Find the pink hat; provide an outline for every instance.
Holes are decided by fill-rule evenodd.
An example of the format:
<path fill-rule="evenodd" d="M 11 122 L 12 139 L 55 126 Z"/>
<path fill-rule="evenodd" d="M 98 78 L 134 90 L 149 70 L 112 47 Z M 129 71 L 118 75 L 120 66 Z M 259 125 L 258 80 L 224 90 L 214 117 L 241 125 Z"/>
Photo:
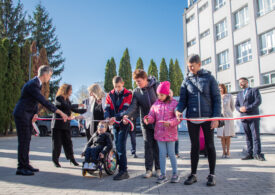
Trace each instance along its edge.
<path fill-rule="evenodd" d="M 157 89 L 157 93 L 166 94 L 164 95 L 169 95 L 170 91 L 170 82 L 168 81 L 163 81 L 165 82 L 161 82 Z"/>

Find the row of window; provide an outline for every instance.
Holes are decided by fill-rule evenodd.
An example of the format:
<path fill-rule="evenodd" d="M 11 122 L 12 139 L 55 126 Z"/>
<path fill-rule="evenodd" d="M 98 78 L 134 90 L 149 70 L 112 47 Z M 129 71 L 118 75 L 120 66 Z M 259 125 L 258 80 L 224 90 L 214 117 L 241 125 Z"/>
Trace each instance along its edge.
<path fill-rule="evenodd" d="M 252 41 L 248 40 L 244 42 L 237 45 L 236 46 L 236 64 L 241 64 L 249 61 L 252 60 L 252 55 L 251 42 Z M 275 51 L 275 31 L 274 29 L 270 31 L 261 35 L 260 37 L 261 47 L 261 53 L 264 52 L 271 52 Z M 227 69 L 230 68 L 228 53 L 228 49 L 226 50 L 221 52 L 217 54 L 217 63 L 218 71 L 222 71 Z M 211 57 L 201 61 L 203 66 L 211 63 Z"/>
<path fill-rule="evenodd" d="M 262 84 L 271 84 L 275 83 L 275 72 L 270 72 L 272 73 L 267 73 L 262 75 Z M 254 87 L 255 85 L 254 79 L 255 78 L 252 77 L 248 78 L 248 83 L 250 87 Z M 226 87 L 228 92 L 231 92 L 231 83 L 224 83 L 225 87 Z M 240 87 L 239 88 L 240 90 Z"/>
<path fill-rule="evenodd" d="M 260 45 L 260 54 L 263 55 L 275 52 L 275 29 L 273 29 L 269 31 L 260 35 L 259 37 Z M 252 60 L 252 55 L 251 42 L 252 41 L 248 40 L 246 41 L 241 43 L 235 46 L 236 50 L 236 64 L 241 64 L 249 61 Z M 221 71 L 229 68 L 228 54 L 228 50 L 226 50 L 216 55 L 218 56 L 217 57 L 218 61 L 218 70 Z M 193 39 L 187 43 L 187 47 L 189 47 L 195 44 L 197 39 Z M 204 63 L 204 60 L 202 61 L 202 65 L 210 64 L 211 60 L 208 57 Z"/>
<path fill-rule="evenodd" d="M 238 29 L 246 25 L 249 21 L 248 6 L 245 6 L 234 13 L 234 29 Z M 261 16 L 275 9 L 275 0 L 259 0 L 257 1 L 258 5 L 258 16 Z M 222 21 L 216 25 L 216 30 L 221 31 L 215 34 L 218 34 L 217 36 L 217 40 L 221 39 L 222 38 L 227 35 L 227 29 L 226 20 L 224 20 Z M 220 8 L 224 5 L 225 5 L 225 0 L 215 0 L 215 10 L 216 10 Z M 199 8 L 199 12 L 201 12 L 207 8 L 208 6 L 208 1 Z M 188 23 L 194 19 L 196 15 L 192 14 L 191 16 L 186 19 L 186 23 Z"/>

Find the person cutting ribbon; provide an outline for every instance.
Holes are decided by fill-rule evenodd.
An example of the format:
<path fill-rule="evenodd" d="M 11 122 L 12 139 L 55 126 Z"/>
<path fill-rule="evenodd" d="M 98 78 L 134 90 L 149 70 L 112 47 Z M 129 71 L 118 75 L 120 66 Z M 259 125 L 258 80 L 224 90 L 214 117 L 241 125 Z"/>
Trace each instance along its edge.
<path fill-rule="evenodd" d="M 29 156 L 30 144 L 32 132 L 32 122 L 36 121 L 38 117 L 37 113 L 38 111 L 38 103 L 42 104 L 45 107 L 52 112 L 59 114 L 63 119 L 66 123 L 68 116 L 58 109 L 52 104 L 44 98 L 40 91 L 43 83 L 47 83 L 51 78 L 53 72 L 52 68 L 46 65 L 42 65 L 38 70 L 38 75 L 34 78 L 26 83 L 23 87 L 21 91 L 21 96 L 14 109 L 13 114 L 16 126 L 18 139 L 18 165 L 17 169 L 16 174 L 25 176 L 34 175 L 34 172 L 38 172 L 39 169 L 34 168 L 30 165 L 29 160 Z"/>

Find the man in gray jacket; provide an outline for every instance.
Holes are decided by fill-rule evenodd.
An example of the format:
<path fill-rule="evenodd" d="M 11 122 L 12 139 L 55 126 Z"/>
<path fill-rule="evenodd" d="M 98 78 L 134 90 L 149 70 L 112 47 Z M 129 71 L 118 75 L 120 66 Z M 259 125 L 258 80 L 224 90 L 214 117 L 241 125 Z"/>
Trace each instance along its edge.
<path fill-rule="evenodd" d="M 145 154 L 145 164 L 146 172 L 144 175 L 145 178 L 149 178 L 152 177 L 153 163 L 155 163 L 156 176 L 159 177 L 160 175 L 159 154 L 157 142 L 154 138 L 154 125 L 146 125 L 143 121 L 144 116 L 148 115 L 151 107 L 157 99 L 156 89 L 159 83 L 157 83 L 155 78 L 153 77 L 148 78 L 148 77 L 145 71 L 140 69 L 136 69 L 133 74 L 133 77 L 138 87 L 133 90 L 133 95 L 132 102 L 130 106 L 126 112 L 124 118 L 132 118 L 136 113 L 140 113 L 140 122 L 144 140 Z"/>
<path fill-rule="evenodd" d="M 187 61 L 189 72 L 182 84 L 180 92 L 180 98 L 179 103 L 176 110 L 176 114 L 178 118 L 182 118 L 182 113 L 186 108 L 186 118 L 204 118 L 221 117 L 221 99 L 217 81 L 215 79 L 210 72 L 201 68 L 201 61 L 199 55 L 191 55 Z M 196 175 L 199 158 L 199 152 L 200 146 L 199 142 L 200 128 L 204 129 L 203 130 L 205 140 L 205 144 L 208 156 L 209 165 L 210 173 L 208 176 L 207 186 L 211 186 L 215 185 L 215 172 L 216 156 L 216 152 L 214 144 L 214 128 L 218 128 L 218 121 L 204 121 L 200 122 L 192 121 L 187 121 L 188 130 L 191 142 L 191 173 L 187 180 L 183 183 L 186 185 L 191 185 L 197 181 Z"/>

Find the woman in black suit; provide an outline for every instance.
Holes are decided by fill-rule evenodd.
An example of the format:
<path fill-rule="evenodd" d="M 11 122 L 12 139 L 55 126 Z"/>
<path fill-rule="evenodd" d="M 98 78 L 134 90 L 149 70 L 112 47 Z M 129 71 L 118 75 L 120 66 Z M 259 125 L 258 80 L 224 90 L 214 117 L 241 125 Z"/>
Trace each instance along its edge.
<path fill-rule="evenodd" d="M 52 120 L 52 142 L 53 146 L 52 151 L 52 158 L 53 162 L 56 167 L 62 167 L 59 163 L 59 158 L 61 151 L 61 147 L 63 146 L 66 158 L 77 167 L 79 165 L 75 160 L 73 152 L 73 146 L 71 138 L 70 123 L 70 121 L 65 122 L 62 120 Z M 71 96 L 72 92 L 72 86 L 68 84 L 63 84 L 58 90 L 55 101 L 56 107 L 61 110 L 69 116 L 70 116 L 72 111 L 76 113 L 82 113 L 86 112 L 86 109 L 78 109 L 79 106 L 84 106 L 81 104 L 71 104 L 69 97 Z M 54 114 L 54 119 L 58 119 L 62 117 L 58 114 Z"/>

